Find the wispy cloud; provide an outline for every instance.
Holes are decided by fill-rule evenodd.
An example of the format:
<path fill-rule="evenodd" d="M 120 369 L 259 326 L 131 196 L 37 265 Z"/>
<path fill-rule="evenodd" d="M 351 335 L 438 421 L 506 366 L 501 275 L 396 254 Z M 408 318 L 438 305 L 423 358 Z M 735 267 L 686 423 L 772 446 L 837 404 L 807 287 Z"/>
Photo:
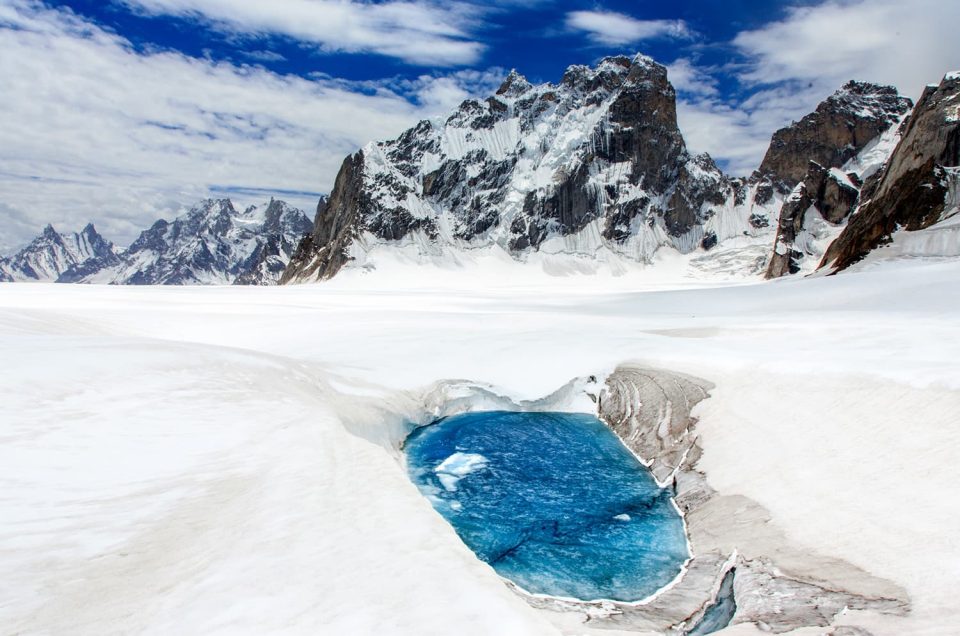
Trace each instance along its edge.
<path fill-rule="evenodd" d="M 265 50 L 252 50 L 243 52 L 243 55 L 248 58 L 256 61 L 265 62 L 282 62 L 287 60 L 283 55 L 273 51 Z"/>
<path fill-rule="evenodd" d="M 611 46 L 628 45 L 647 40 L 662 38 L 685 39 L 692 37 L 692 33 L 685 22 L 681 20 L 641 20 L 625 14 L 609 11 L 594 10 L 590 11 L 572 11 L 565 16 L 567 29 L 584 32 L 595 43 Z"/>
<path fill-rule="evenodd" d="M 380 54 L 412 63 L 436 66 L 456 66 L 476 62 L 485 47 L 470 36 L 471 29 L 478 24 L 479 13 L 475 6 L 464 3 L 435 3 L 418 0 L 392 0 L 377 3 L 348 0 L 285 0 L 281 2 L 265 2 L 261 0 L 114 0 L 138 12 L 150 15 L 162 15 L 200 21 L 213 28 L 236 35 L 281 35 L 316 46 L 323 51 Z"/>
<path fill-rule="evenodd" d="M 0 7 L 0 73 L 4 88 L 0 106 L 0 195 L 6 219 L 15 215 L 19 222 L 0 227 L 1 249 L 26 241 L 48 221 L 67 231 L 94 219 L 109 238 L 123 242 L 157 217 L 167 215 L 226 184 L 243 192 L 290 193 L 293 202 L 310 209 L 316 203 L 312 196 L 296 194 L 329 190 L 343 157 L 371 139 L 391 138 L 420 119 L 442 114 L 476 89 L 485 91 L 495 72 L 463 71 L 447 75 L 426 76 L 402 86 L 394 79 L 358 86 L 328 78 L 308 79 L 274 73 L 260 67 L 198 59 L 174 52 L 139 53 L 130 42 L 66 10 L 57 10 L 29 0 L 6 0 Z"/>

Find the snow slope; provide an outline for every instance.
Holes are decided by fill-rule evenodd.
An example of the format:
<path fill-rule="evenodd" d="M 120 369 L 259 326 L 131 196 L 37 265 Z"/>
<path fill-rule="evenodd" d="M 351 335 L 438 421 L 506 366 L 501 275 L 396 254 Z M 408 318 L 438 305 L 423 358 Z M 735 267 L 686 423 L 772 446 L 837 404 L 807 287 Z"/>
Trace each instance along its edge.
<path fill-rule="evenodd" d="M 590 625 L 531 609 L 468 551 L 408 480 L 394 445 L 403 434 L 402 416 L 422 414 L 422 391 L 439 379 L 462 378 L 492 383 L 517 399 L 545 396 L 576 376 L 604 372 L 629 359 L 701 376 L 717 386 L 697 410 L 708 481 L 725 494 L 744 494 L 771 510 L 771 523 L 804 550 L 842 559 L 907 588 L 913 611 L 905 617 L 848 612 L 838 622 L 867 627 L 875 634 L 957 634 L 954 591 L 960 587 L 960 550 L 955 537 L 960 501 L 953 451 L 960 442 L 960 358 L 958 262 L 886 261 L 849 275 L 736 286 L 672 285 L 647 276 L 540 278 L 529 268 L 445 277 L 395 278 L 355 275 L 322 286 L 166 288 L 0 284 L 0 386 L 0 625 L 12 633 L 172 633 L 514 634 L 585 633 Z M 752 626 L 737 626 L 730 633 L 755 633 Z"/>

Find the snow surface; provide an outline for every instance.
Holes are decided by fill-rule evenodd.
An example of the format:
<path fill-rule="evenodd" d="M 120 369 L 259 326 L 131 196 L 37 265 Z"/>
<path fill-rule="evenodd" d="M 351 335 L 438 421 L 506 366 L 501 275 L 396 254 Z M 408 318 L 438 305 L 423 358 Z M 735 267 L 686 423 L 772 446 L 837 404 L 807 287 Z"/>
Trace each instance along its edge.
<path fill-rule="evenodd" d="M 959 632 L 955 593 L 960 587 L 960 492 L 954 454 L 960 442 L 959 262 L 886 260 L 855 274 L 733 286 L 665 276 L 671 267 L 619 276 L 550 277 L 520 266 L 450 272 L 425 268 L 392 276 L 351 273 L 324 285 L 271 288 L 159 288 L 0 283 L 0 572 L 0 625 L 10 633 L 157 633 L 528 634 L 585 633 L 591 628 L 531 609 L 470 552 L 407 478 L 396 447 L 423 388 L 445 377 L 493 383 L 517 399 L 545 396 L 578 375 L 601 374 L 628 359 L 705 377 L 718 387 L 697 409 L 708 480 L 724 494 L 743 493 L 771 510 L 772 522 L 802 546 L 849 562 L 907 588 L 914 608 L 905 618 L 850 612 L 839 619 L 882 634 Z M 753 626 L 737 626 L 730 633 L 754 633 Z"/>

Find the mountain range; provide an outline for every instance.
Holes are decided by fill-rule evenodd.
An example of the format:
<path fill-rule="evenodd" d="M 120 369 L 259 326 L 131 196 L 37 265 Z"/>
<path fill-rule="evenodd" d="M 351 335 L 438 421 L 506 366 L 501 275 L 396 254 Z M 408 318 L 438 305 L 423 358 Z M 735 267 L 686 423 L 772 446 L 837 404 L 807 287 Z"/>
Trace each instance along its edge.
<path fill-rule="evenodd" d="M 300 244 L 280 282 L 304 282 L 331 278 L 343 268 L 376 268 L 381 261 L 397 257 L 417 263 L 455 263 L 487 251 L 501 252 L 522 263 L 571 258 L 598 264 L 625 261 L 652 263 L 663 250 L 699 257 L 691 261 L 730 273 L 772 277 L 810 272 L 830 264 L 837 272 L 891 238 L 897 228 L 918 229 L 939 223 L 956 206 L 948 199 L 957 159 L 956 77 L 950 74 L 924 94 L 917 109 L 894 88 L 851 80 L 799 121 L 776 132 L 758 169 L 747 178 L 726 176 L 709 156 L 688 151 L 677 122 L 676 97 L 665 67 L 642 55 L 605 58 L 594 67 L 570 66 L 558 83 L 533 84 L 512 71 L 494 95 L 484 100 L 466 100 L 446 120 L 422 121 L 392 141 L 372 142 L 344 160 L 329 197 L 319 205 L 312 232 Z M 898 159 L 898 155 L 923 157 L 925 182 L 940 179 L 924 220 L 904 225 L 873 194 L 887 193 L 886 201 L 917 194 L 909 184 L 892 185 L 916 159 Z M 841 245 L 859 245 L 852 253 L 836 256 Z M 869 205 L 871 222 L 859 213 Z"/>
<path fill-rule="evenodd" d="M 159 220 L 121 251 L 89 225 L 77 234 L 58 234 L 50 225 L 21 252 L 0 261 L 0 279 L 123 284 L 267 284 L 324 280 L 347 268 L 375 269 L 392 260 L 444 265 L 492 253 L 562 271 L 653 262 L 663 252 L 689 256 L 688 266 L 716 275 L 779 277 L 822 270 L 833 274 L 896 242 L 890 254 L 960 256 L 953 218 L 960 200 L 960 74 L 952 73 L 927 88 L 916 106 L 892 87 L 851 80 L 804 117 L 775 132 L 759 167 L 748 177 L 729 177 L 708 154 L 690 153 L 677 123 L 676 94 L 664 67 L 646 56 L 604 58 L 594 67 L 570 66 L 558 83 L 533 84 L 514 70 L 486 100 L 466 100 L 445 119 L 423 120 L 391 141 L 371 142 L 344 160 L 329 196 L 321 197 L 312 223 L 303 212 L 277 200 L 238 211 L 229 199 L 207 199 L 171 222 Z"/>
<path fill-rule="evenodd" d="M 207 199 L 172 221 L 159 220 L 146 230 L 126 249 L 120 250 L 100 235 L 91 223 L 78 234 L 60 234 L 48 225 L 38 237 L 12 257 L 0 260 L 0 279 L 20 281 L 71 282 L 125 284 L 239 284 L 263 285 L 275 283 L 285 268 L 298 241 L 313 225 L 302 211 L 277 200 L 238 211 L 230 199 Z"/>

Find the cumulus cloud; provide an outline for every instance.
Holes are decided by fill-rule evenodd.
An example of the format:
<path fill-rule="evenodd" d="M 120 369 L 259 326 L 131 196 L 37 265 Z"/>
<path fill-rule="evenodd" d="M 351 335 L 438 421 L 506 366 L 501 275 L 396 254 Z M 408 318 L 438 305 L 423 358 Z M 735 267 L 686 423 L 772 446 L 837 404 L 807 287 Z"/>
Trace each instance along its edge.
<path fill-rule="evenodd" d="M 713 73 L 714 69 L 697 67 L 689 58 L 679 58 L 667 66 L 669 80 L 676 90 L 684 93 L 705 96 L 717 95 L 719 91 L 717 86 L 718 82 Z"/>
<path fill-rule="evenodd" d="M 692 35 L 684 20 L 642 20 L 617 12 L 598 10 L 591 11 L 574 11 L 566 14 L 566 27 L 572 30 L 583 31 L 594 43 L 612 46 L 627 45 L 658 38 L 688 38 Z"/>
<path fill-rule="evenodd" d="M 443 113 L 475 90 L 485 91 L 495 72 L 465 71 L 447 76 L 426 76 L 405 84 L 392 80 L 358 86 L 328 78 L 309 79 L 273 73 L 261 67 L 198 59 L 174 52 L 138 53 L 130 42 L 71 13 L 26 0 L 7 0 L 0 8 L 0 72 L 5 90 L 0 103 L 0 199 L 4 218 L 18 220 L 0 228 L 0 250 L 27 241 L 49 221 L 63 231 L 74 230 L 94 219 L 105 236 L 122 244 L 155 219 L 175 213 L 182 205 L 211 194 L 232 193 L 262 200 L 275 193 L 310 210 L 316 203 L 314 193 L 329 190 L 343 157 L 371 139 L 391 138 L 420 119 Z"/>
<path fill-rule="evenodd" d="M 375 53 L 397 58 L 412 63 L 436 66 L 452 66 L 469 64 L 477 60 L 483 50 L 483 45 L 470 39 L 469 30 L 477 21 L 478 11 L 466 3 L 432 3 L 415 0 L 392 0 L 376 3 L 347 0 L 285 0 L 281 2 L 265 2 L 261 0 L 116 0 L 132 9 L 150 15 L 163 15 L 202 21 L 209 26 L 234 34 L 280 35 L 315 45 L 324 51 Z"/>
<path fill-rule="evenodd" d="M 819 5 L 789 9 L 784 19 L 737 35 L 733 43 L 752 63 L 749 71 L 741 76 L 744 81 L 759 84 L 792 81 L 811 83 L 824 89 L 834 89 L 850 78 L 895 85 L 905 95 L 917 98 L 925 84 L 939 82 L 944 73 L 960 66 L 960 38 L 956 37 L 960 16 L 960 3 L 941 0 L 870 0 L 846 1 L 830 0 Z"/>

